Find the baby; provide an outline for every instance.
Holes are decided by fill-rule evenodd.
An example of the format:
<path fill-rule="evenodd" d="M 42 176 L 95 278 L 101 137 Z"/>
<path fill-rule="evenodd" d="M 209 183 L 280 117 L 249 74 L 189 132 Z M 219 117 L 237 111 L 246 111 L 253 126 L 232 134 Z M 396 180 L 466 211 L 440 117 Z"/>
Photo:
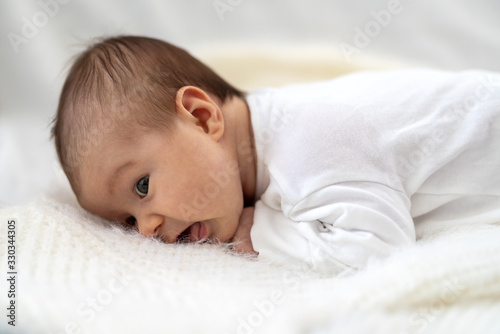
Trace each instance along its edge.
<path fill-rule="evenodd" d="M 294 261 L 327 273 L 342 273 L 365 267 L 371 261 L 388 256 L 426 233 L 464 224 L 500 222 L 500 74 L 483 71 L 450 72 L 418 69 L 398 71 L 356 73 L 324 82 L 273 89 L 264 89 L 246 94 L 227 83 L 209 68 L 183 50 L 160 40 L 142 37 L 123 36 L 105 40 L 92 46 L 77 58 L 70 71 L 61 93 L 53 134 L 59 159 L 81 206 L 90 212 L 123 225 L 136 228 L 141 234 L 160 238 L 167 242 L 230 242 L 238 252 L 254 254 L 279 262 Z"/>

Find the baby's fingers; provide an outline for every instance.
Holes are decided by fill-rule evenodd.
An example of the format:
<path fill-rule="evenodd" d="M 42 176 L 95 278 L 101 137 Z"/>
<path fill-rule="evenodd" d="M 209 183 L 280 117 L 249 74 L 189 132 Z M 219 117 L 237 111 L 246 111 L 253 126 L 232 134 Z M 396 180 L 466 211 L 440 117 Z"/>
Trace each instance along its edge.
<path fill-rule="evenodd" d="M 259 255 L 253 248 L 250 236 L 250 232 L 253 224 L 253 219 L 254 207 L 248 207 L 244 208 L 240 218 L 239 224 L 232 241 L 234 242 L 233 249 L 238 252 L 244 254 L 250 254 Z"/>
<path fill-rule="evenodd" d="M 235 240 L 235 243 L 232 248 L 235 251 L 242 254 L 248 254 L 257 256 L 259 253 L 254 250 L 251 242 L 249 238 L 248 240 L 243 241 L 239 241 Z"/>

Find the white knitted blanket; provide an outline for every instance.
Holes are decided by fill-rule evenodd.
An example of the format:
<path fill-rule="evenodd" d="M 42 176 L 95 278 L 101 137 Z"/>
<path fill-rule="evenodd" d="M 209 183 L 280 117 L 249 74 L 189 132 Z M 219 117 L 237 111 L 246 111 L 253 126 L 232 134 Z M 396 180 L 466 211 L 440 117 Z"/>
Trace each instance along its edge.
<path fill-rule="evenodd" d="M 42 198 L 26 206 L 6 208 L 0 211 L 1 219 L 13 218 L 17 220 L 17 254 L 18 270 L 16 327 L 9 326 L 4 315 L 0 325 L 0 333 L 298 333 L 500 333 L 500 225 L 475 225 L 427 237 L 409 248 L 352 276 L 343 278 L 321 277 L 305 269 L 282 267 L 238 256 L 217 245 L 170 245 L 125 232 L 83 211 L 70 196 L 63 198 Z M 0 224 L 2 268 L 6 265 L 7 224 Z M 7 291 L 6 280 L 2 279 L 2 300 Z"/>

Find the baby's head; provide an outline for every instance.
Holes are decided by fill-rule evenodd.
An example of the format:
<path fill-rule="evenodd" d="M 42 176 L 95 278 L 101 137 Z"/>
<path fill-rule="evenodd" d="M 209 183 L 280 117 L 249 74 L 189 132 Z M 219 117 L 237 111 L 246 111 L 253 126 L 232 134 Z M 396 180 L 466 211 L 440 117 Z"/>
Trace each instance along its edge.
<path fill-rule="evenodd" d="M 158 236 L 171 243 L 183 238 L 193 241 L 207 237 L 213 240 L 228 241 L 234 234 L 243 205 L 241 162 L 232 142 L 236 139 L 228 133 L 225 107 L 236 99 L 242 101 L 243 94 L 222 79 L 210 69 L 185 51 L 165 42 L 151 38 L 126 36 L 107 39 L 92 46 L 79 56 L 71 68 L 63 87 L 52 132 L 60 162 L 82 207 L 102 217 L 128 225 L 135 225 L 143 235 Z"/>

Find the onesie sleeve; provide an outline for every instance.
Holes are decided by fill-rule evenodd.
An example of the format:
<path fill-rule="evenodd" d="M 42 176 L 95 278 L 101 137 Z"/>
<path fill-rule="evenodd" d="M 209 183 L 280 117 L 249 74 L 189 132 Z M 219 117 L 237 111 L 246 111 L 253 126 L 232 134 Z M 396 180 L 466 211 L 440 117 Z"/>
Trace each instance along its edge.
<path fill-rule="evenodd" d="M 259 252 L 261 257 L 280 262 L 292 260 L 297 264 L 311 266 L 315 271 L 331 274 L 349 273 L 364 267 L 371 261 L 386 257 L 401 247 L 415 242 L 415 229 L 409 210 L 409 200 L 404 193 L 382 184 L 371 182 L 344 182 L 319 189 L 294 205 L 281 200 L 281 209 L 272 207 L 261 201 L 256 202 L 253 228 L 251 234 L 254 249 Z"/>

